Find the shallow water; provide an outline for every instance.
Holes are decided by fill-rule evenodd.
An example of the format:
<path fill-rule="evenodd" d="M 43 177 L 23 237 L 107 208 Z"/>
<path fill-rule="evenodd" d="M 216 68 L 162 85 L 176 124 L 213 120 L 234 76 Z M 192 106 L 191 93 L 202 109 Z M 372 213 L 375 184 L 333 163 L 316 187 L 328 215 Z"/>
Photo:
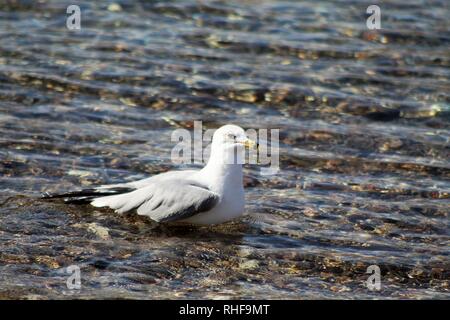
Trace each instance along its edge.
<path fill-rule="evenodd" d="M 0 298 L 46 299 L 85 298 L 449 298 L 449 207 L 450 33 L 448 1 L 390 1 L 382 3 L 382 31 L 368 31 L 365 25 L 367 4 L 360 1 L 118 1 L 120 7 L 86 1 L 82 6 L 82 30 L 70 31 L 65 28 L 66 4 L 62 1 L 9 1 L 0 3 L 0 277 Z M 210 228 L 164 228 L 134 215 L 121 216 L 86 206 L 71 206 L 39 200 L 40 193 L 143 178 L 159 172 L 178 168 L 170 159 L 172 130 L 179 128 L 191 129 L 194 120 L 203 120 L 204 130 L 232 122 L 247 128 L 280 128 L 280 173 L 264 177 L 256 165 L 245 166 L 247 216 L 239 221 Z M 365 284 L 369 264 L 381 267 L 381 291 L 369 291 Z M 70 264 L 81 267 L 82 290 L 68 290 L 66 283 Z"/>

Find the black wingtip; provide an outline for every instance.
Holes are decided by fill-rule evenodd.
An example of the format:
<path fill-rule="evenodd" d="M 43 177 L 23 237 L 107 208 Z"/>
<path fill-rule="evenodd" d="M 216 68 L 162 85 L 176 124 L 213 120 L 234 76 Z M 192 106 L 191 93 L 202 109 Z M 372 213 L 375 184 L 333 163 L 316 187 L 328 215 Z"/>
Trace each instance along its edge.
<path fill-rule="evenodd" d="M 80 190 L 72 191 L 64 193 L 59 194 L 47 192 L 44 192 L 41 196 L 42 199 L 50 200 L 53 199 L 63 199 L 65 203 L 74 204 L 82 204 L 87 203 L 93 200 L 98 197 L 120 194 L 130 192 L 136 189 L 133 188 L 123 187 L 114 187 L 116 188 L 98 189 L 92 188 Z"/>

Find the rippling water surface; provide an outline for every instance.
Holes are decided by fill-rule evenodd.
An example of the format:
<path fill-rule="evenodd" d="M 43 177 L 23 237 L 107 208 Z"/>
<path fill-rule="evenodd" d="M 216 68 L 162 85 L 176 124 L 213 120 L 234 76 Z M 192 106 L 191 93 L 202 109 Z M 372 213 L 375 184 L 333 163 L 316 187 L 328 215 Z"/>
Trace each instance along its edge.
<path fill-rule="evenodd" d="M 69 31 L 65 26 L 67 1 L 0 1 L 0 297 L 34 299 L 63 298 L 449 298 L 449 226 L 450 48 L 449 1 L 382 1 L 382 31 L 367 31 L 365 10 L 371 3 L 364 1 L 153 1 L 81 2 L 81 31 Z M 135 215 L 121 216 L 86 206 L 71 206 L 39 200 L 39 193 L 142 178 L 177 167 L 170 160 L 172 130 L 179 128 L 191 129 L 194 120 L 203 120 L 204 130 L 232 122 L 247 128 L 280 128 L 280 173 L 263 177 L 255 164 L 244 168 L 248 216 L 236 222 L 210 228 L 164 228 Z M 378 265 L 382 273 L 381 291 L 370 292 L 365 286 L 367 266 Z M 81 268 L 82 290 L 67 290 L 65 267 L 76 264 Z"/>

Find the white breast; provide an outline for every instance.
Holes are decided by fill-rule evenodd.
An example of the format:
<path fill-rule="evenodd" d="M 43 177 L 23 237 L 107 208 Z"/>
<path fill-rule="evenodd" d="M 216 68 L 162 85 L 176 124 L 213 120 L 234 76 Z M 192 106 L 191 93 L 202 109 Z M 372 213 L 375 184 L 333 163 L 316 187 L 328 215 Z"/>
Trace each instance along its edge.
<path fill-rule="evenodd" d="M 220 202 L 212 209 L 206 212 L 199 213 L 183 221 L 196 224 L 217 224 L 232 220 L 244 214 L 245 200 L 242 176 L 242 165 L 230 166 L 219 175 L 214 177 L 209 176 L 204 172 L 199 172 L 198 179 L 208 183 L 209 188 L 214 192 L 220 195 Z"/>

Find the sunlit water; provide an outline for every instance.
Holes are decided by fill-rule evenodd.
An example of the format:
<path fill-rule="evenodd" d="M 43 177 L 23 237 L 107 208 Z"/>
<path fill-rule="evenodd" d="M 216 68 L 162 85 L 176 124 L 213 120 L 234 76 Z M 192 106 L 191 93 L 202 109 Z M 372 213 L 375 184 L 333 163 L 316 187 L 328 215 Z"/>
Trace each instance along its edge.
<path fill-rule="evenodd" d="M 118 7 L 87 0 L 82 6 L 82 30 L 73 32 L 66 28 L 66 8 L 71 2 L 43 1 L 0 1 L 0 294 L 0 298 L 303 298 L 449 298 L 449 204 L 450 34 L 448 1 L 388 1 L 382 3 L 382 31 L 367 30 L 365 8 L 372 3 L 361 1 L 117 1 Z M 178 128 L 192 129 L 193 120 L 203 120 L 204 130 L 232 122 L 247 128 L 280 128 L 280 172 L 273 176 L 262 176 L 258 165 L 245 166 L 248 216 L 236 222 L 212 228 L 164 228 L 136 215 L 118 216 L 109 211 L 39 200 L 40 193 L 137 179 L 178 167 L 170 159 L 172 131 Z M 369 291 L 365 284 L 369 264 L 381 267 L 381 291 Z M 66 266 L 77 265 L 81 268 L 82 290 L 68 290 Z"/>

